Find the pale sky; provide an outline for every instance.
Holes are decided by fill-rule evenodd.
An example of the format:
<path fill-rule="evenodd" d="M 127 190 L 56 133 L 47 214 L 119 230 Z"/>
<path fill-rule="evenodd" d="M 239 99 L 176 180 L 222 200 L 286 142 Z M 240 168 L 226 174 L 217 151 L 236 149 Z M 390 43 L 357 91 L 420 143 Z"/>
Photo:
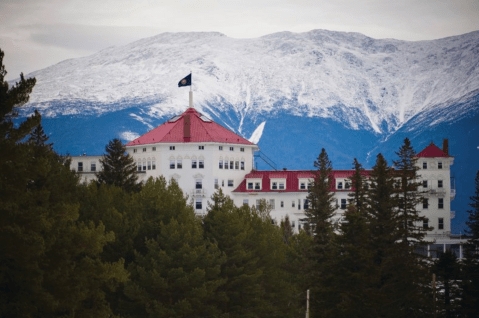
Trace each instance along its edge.
<path fill-rule="evenodd" d="M 52 65 L 66 59 L 90 55 L 107 47 L 122 45 L 143 38 L 166 32 L 217 31 L 234 38 L 253 38 L 280 31 L 305 32 L 315 29 L 324 29 L 334 31 L 358 32 L 374 38 L 392 38 L 411 41 L 436 39 L 479 30 L 479 0 L 245 0 L 239 1 L 219 0 L 34 0 L 0 0 L 0 47 L 5 53 L 4 63 L 8 72 L 7 80 L 17 78 L 22 71 L 26 74 Z"/>

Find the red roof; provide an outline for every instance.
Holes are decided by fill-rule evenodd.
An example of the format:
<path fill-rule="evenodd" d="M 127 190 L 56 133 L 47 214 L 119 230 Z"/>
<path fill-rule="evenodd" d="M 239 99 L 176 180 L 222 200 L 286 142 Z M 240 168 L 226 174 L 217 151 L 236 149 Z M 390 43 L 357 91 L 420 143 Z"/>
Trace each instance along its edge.
<path fill-rule="evenodd" d="M 314 179 L 315 171 L 309 171 L 305 170 L 299 171 L 290 171 L 253 171 L 246 175 L 244 180 L 240 184 L 233 192 L 244 192 L 248 193 L 267 192 L 307 192 L 307 184 L 305 189 L 299 189 L 299 179 L 308 178 Z M 347 191 L 351 191 L 351 189 L 347 190 L 339 190 L 335 188 L 337 178 L 346 178 L 350 177 L 354 174 L 354 170 L 333 170 L 333 181 L 331 191 L 336 192 Z M 247 179 L 262 179 L 262 185 L 261 190 L 247 190 Z M 277 178 L 286 179 L 286 183 L 284 191 L 278 189 L 272 190 L 271 187 L 271 179 Z M 368 176 L 370 171 L 364 169 L 363 175 Z"/>
<path fill-rule="evenodd" d="M 432 142 L 430 142 L 432 143 L 428 146 L 426 148 L 416 155 L 416 157 L 432 158 L 437 157 L 450 157 L 445 153 Z"/>
<path fill-rule="evenodd" d="M 159 126 L 127 144 L 126 146 L 134 146 L 148 144 L 161 143 L 212 142 L 216 142 L 234 144 L 255 145 L 251 142 L 218 124 L 198 112 L 193 108 L 188 108 L 183 114 L 176 116 Z M 188 127 L 188 118 L 190 124 Z"/>

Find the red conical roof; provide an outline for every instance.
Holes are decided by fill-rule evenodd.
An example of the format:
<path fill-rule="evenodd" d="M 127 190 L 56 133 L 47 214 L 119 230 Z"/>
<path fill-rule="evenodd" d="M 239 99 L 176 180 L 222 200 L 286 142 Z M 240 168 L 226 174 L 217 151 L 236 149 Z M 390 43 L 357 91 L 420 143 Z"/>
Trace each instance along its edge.
<path fill-rule="evenodd" d="M 126 146 L 135 146 L 147 144 L 162 143 L 181 143 L 192 142 L 196 143 L 205 142 L 213 142 L 235 144 L 254 145 L 254 144 L 224 127 L 214 122 L 210 119 L 196 111 L 194 108 L 188 108 L 183 114 L 176 116 L 159 126 L 127 144 Z M 188 126 L 188 118 L 190 126 Z"/>
<path fill-rule="evenodd" d="M 426 148 L 416 155 L 416 157 L 430 158 L 439 157 L 450 157 L 445 153 L 438 147 L 432 142 L 430 142 L 432 143 L 428 146 Z"/>

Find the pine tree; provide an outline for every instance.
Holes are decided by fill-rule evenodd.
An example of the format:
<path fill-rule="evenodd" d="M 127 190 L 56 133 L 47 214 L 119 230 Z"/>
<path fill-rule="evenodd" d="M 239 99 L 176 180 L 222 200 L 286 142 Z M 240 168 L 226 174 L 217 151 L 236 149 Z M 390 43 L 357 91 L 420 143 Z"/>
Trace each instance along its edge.
<path fill-rule="evenodd" d="M 3 63 L 4 52 L 0 48 L 0 141 L 4 140 L 9 140 L 14 143 L 23 139 L 30 133 L 32 129 L 40 123 L 41 117 L 39 113 L 35 111 L 34 115 L 28 118 L 20 124 L 18 128 L 15 128 L 12 119 L 18 116 L 16 109 L 28 102 L 30 93 L 31 93 L 36 82 L 35 78 L 24 79 L 23 72 L 20 76 L 20 81 L 16 83 L 13 87 L 9 87 L 9 83 L 4 80 L 7 72 Z"/>
<path fill-rule="evenodd" d="M 477 171 L 475 179 L 475 190 L 474 195 L 470 197 L 471 202 L 468 205 L 472 208 L 466 212 L 470 213 L 466 223 L 469 228 L 466 233 L 470 236 L 469 240 L 464 246 L 464 276 L 462 280 L 462 286 L 463 291 L 461 303 L 461 309 L 463 316 L 468 318 L 476 316 L 479 311 L 479 171 Z"/>
<path fill-rule="evenodd" d="M 335 248 L 334 244 L 335 238 L 333 219 L 335 211 L 335 201 L 334 194 L 331 190 L 333 186 L 332 164 L 324 148 L 313 165 L 318 169 L 314 173 L 314 179 L 309 191 L 307 198 L 310 206 L 305 211 L 308 223 L 311 227 L 314 241 L 313 248 L 312 261 L 314 261 L 314 267 L 311 274 L 311 291 L 312 295 L 311 302 L 311 311 L 313 314 L 323 312 L 328 308 L 330 300 L 328 299 L 330 295 L 325 288 L 326 284 L 326 274 L 329 269 L 330 262 L 335 252 Z"/>
<path fill-rule="evenodd" d="M 50 139 L 49 138 L 45 133 L 41 123 L 37 126 L 36 126 L 30 135 L 28 142 L 29 143 L 35 146 L 40 147 L 45 147 L 48 151 L 53 151 L 53 143 L 48 143 L 46 142 Z"/>
<path fill-rule="evenodd" d="M 354 157 L 353 166 L 354 171 L 353 175 L 349 178 L 351 182 L 352 191 L 349 195 L 351 204 L 355 207 L 355 211 L 361 215 L 365 215 L 366 201 L 366 195 L 367 183 L 365 175 L 364 169 L 360 163 Z"/>
<path fill-rule="evenodd" d="M 133 158 L 126 153 L 126 148 L 119 139 L 114 139 L 105 147 L 106 153 L 100 161 L 102 169 L 97 175 L 98 183 L 103 184 L 101 183 L 112 185 L 123 188 L 125 191 L 130 192 L 138 191 L 140 187 L 136 173 L 137 168 Z"/>
<path fill-rule="evenodd" d="M 441 304 L 439 307 L 441 308 L 439 317 L 451 318 L 456 317 L 459 311 L 459 300 L 461 297 L 458 287 L 460 268 L 456 255 L 452 251 L 448 250 L 444 253 L 441 253 L 439 257 L 435 262 L 433 266 L 433 271 L 436 275 L 438 282 L 440 282 L 444 291 L 436 294 Z"/>
<path fill-rule="evenodd" d="M 417 206 L 422 202 L 423 198 L 422 194 L 417 190 L 420 185 L 418 173 L 417 159 L 416 154 L 408 138 L 405 138 L 404 143 L 396 154 L 400 158 L 393 162 L 397 172 L 396 177 L 399 178 L 398 183 L 397 199 L 399 204 L 398 214 L 401 219 L 401 230 L 403 243 L 410 246 L 414 244 L 420 244 L 426 234 L 422 223 L 428 219 L 424 216 L 420 216 Z"/>

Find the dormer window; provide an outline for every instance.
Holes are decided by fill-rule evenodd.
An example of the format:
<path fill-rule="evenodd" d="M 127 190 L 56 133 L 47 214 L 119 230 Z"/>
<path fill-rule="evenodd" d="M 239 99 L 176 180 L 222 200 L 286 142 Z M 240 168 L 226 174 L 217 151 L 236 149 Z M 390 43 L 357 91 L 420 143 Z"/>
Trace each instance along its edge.
<path fill-rule="evenodd" d="M 342 182 L 338 182 L 337 187 L 338 190 L 342 190 L 343 188 L 343 183 Z"/>
<path fill-rule="evenodd" d="M 300 188 L 301 190 L 305 190 L 306 188 L 306 183 L 305 182 L 301 182 L 300 184 Z"/>
<path fill-rule="evenodd" d="M 261 190 L 261 183 L 259 182 L 255 182 L 255 190 Z"/>
<path fill-rule="evenodd" d="M 278 189 L 277 182 L 273 182 L 272 185 L 271 189 L 272 188 L 274 190 Z"/>
<path fill-rule="evenodd" d="M 249 190 L 253 190 L 253 182 L 248 182 L 247 185 L 247 189 Z"/>
<path fill-rule="evenodd" d="M 349 182 L 345 182 L 345 189 L 348 190 L 350 189 L 350 183 Z"/>
<path fill-rule="evenodd" d="M 279 188 L 280 190 L 284 190 L 285 188 L 285 183 L 284 182 L 280 182 L 279 184 Z"/>

